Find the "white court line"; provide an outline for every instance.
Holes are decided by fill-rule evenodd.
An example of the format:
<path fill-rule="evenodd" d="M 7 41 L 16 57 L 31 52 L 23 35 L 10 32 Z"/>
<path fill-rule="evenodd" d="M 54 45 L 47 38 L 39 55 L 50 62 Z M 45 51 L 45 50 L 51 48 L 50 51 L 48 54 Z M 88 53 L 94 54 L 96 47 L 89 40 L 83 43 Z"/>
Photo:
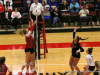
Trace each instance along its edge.
<path fill-rule="evenodd" d="M 41 65 L 69 65 L 69 63 L 65 64 L 38 64 Z M 86 63 L 77 63 L 80 64 L 88 64 Z"/>

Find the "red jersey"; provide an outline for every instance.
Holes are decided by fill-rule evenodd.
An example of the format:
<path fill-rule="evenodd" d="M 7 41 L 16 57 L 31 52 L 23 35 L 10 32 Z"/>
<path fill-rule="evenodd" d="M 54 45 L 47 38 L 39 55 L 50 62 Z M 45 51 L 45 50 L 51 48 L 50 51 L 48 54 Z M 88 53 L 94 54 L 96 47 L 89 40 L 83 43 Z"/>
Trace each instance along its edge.
<path fill-rule="evenodd" d="M 31 28 L 34 24 L 34 22 L 30 22 L 29 25 L 30 23 L 29 28 L 28 30 L 32 29 Z M 33 35 L 33 30 L 32 33 Z"/>
<path fill-rule="evenodd" d="M 31 27 L 28 33 L 27 32 L 25 39 L 26 37 L 26 47 L 24 48 L 34 48 L 35 47 L 34 43 L 34 39 L 33 39 L 32 35 L 31 35 L 35 27 L 35 22 Z"/>
<path fill-rule="evenodd" d="M 4 12 L 4 6 L 2 5 L 0 5 L 0 12 Z"/>
<path fill-rule="evenodd" d="M 12 71 L 11 73 L 9 66 L 7 64 L 3 64 L 0 70 L 0 75 L 6 75 L 8 69 L 9 72 L 9 75 L 12 75 Z"/>

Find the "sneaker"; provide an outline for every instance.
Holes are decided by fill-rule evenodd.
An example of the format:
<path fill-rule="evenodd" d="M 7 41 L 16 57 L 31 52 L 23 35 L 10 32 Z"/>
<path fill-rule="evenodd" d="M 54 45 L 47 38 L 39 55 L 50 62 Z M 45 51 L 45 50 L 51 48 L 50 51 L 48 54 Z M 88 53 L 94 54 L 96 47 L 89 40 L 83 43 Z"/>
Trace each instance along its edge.
<path fill-rule="evenodd" d="M 34 75 L 37 75 L 37 73 L 38 72 L 34 71 Z"/>
<path fill-rule="evenodd" d="M 29 75 L 29 73 L 25 73 L 25 75 Z"/>
<path fill-rule="evenodd" d="M 18 75 L 22 75 L 22 73 L 20 72 L 18 72 Z"/>
<path fill-rule="evenodd" d="M 69 72 L 68 75 L 74 75 L 76 73 L 74 72 Z"/>

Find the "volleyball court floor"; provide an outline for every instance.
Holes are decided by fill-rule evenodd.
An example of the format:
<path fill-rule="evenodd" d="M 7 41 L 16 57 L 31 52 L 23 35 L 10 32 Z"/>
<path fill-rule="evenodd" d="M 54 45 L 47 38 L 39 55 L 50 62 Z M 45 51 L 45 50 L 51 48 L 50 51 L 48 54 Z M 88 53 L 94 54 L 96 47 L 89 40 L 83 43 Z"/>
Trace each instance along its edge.
<path fill-rule="evenodd" d="M 43 75 L 46 75 L 46 73 L 50 74 L 50 75 L 54 73 L 57 75 L 59 75 L 58 72 L 63 73 L 64 75 L 65 71 L 71 71 L 70 67 L 69 66 L 69 61 L 71 54 L 71 44 L 73 40 L 73 32 L 66 32 L 64 33 L 46 33 L 47 45 L 48 49 L 48 53 L 46 54 L 46 58 L 43 58 L 43 56 L 41 56 L 41 60 L 39 60 L 39 73 L 43 73 Z M 7 35 L 0 35 L 0 56 L 5 56 L 6 58 L 6 64 L 8 64 L 14 75 L 18 75 L 17 74 L 20 70 L 22 65 L 23 65 L 25 61 L 25 57 L 24 48 L 23 46 L 25 46 L 25 36 L 23 36 L 16 34 L 9 34 Z M 89 39 L 82 41 L 80 41 L 81 46 L 83 47 L 85 51 L 81 53 L 81 57 L 79 62 L 77 66 L 79 66 L 80 70 L 83 71 L 83 67 L 87 64 L 86 59 L 86 54 L 87 56 L 86 52 L 87 48 L 91 47 L 95 48 L 93 50 L 94 61 L 100 61 L 100 32 L 76 32 L 76 36 L 81 36 L 79 37 L 85 38 L 89 37 Z M 24 69 L 23 73 L 25 73 L 26 69 Z M 41 53 L 43 53 L 43 50 L 41 50 Z M 93 75 L 92 73 L 89 75 Z"/>

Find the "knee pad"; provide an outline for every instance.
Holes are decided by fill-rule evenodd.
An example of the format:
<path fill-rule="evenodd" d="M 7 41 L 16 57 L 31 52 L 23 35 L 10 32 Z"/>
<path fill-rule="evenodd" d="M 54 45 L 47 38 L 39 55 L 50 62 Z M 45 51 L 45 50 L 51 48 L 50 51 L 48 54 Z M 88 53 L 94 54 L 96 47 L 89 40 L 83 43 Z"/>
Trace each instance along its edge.
<path fill-rule="evenodd" d="M 30 65 L 32 65 L 36 62 L 30 62 Z"/>
<path fill-rule="evenodd" d="M 26 66 L 29 64 L 25 63 L 22 65 Z"/>
<path fill-rule="evenodd" d="M 73 66 L 71 67 L 76 68 L 78 66 Z"/>

